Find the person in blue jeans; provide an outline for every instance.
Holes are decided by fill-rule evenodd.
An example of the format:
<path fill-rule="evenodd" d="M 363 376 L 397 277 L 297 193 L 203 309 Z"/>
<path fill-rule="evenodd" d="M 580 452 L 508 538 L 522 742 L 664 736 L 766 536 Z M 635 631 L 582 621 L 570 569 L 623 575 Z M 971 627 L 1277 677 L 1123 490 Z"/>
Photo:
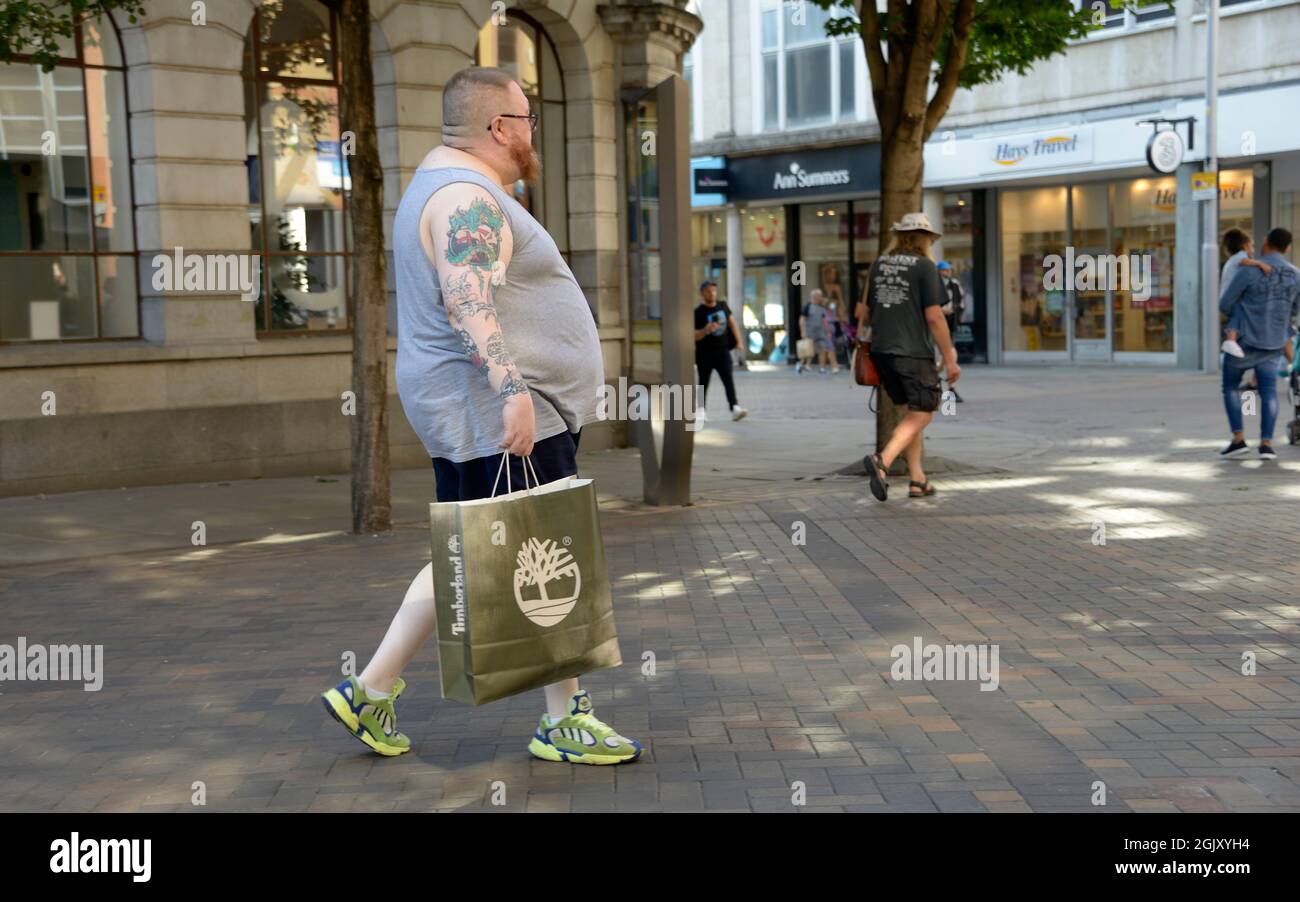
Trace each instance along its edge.
<path fill-rule="evenodd" d="M 1268 274 L 1257 268 L 1239 268 L 1221 294 L 1219 310 L 1238 325 L 1243 356 L 1237 357 L 1224 353 L 1222 357 L 1222 389 L 1225 408 L 1233 439 L 1220 453 L 1223 458 L 1249 453 L 1243 430 L 1240 382 L 1244 372 L 1252 368 L 1256 372 L 1261 408 L 1259 455 L 1261 459 L 1275 459 L 1272 441 L 1278 410 L 1277 384 L 1279 355 L 1290 342 L 1296 317 L 1300 310 L 1300 271 L 1283 257 L 1292 247 L 1292 234 L 1285 229 L 1275 228 L 1267 235 L 1260 260 L 1273 268 Z"/>

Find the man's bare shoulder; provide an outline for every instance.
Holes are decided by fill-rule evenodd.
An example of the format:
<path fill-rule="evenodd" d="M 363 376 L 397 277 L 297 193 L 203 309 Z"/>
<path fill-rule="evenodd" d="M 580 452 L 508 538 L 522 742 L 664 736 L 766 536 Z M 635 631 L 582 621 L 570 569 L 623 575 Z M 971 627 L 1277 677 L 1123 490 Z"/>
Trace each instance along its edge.
<path fill-rule="evenodd" d="M 496 212 L 496 216 L 502 219 L 507 227 L 509 223 L 496 197 L 487 187 L 472 181 L 455 181 L 440 187 L 430 195 L 426 205 L 426 213 L 435 215 L 450 216 L 458 209 L 465 210 L 478 205 Z"/>

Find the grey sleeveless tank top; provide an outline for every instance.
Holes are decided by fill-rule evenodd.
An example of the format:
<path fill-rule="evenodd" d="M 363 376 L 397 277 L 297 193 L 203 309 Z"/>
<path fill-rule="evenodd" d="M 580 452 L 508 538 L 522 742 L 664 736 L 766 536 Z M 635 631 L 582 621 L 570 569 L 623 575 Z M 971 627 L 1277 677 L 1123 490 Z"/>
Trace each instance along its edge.
<path fill-rule="evenodd" d="M 417 169 L 399 204 L 392 231 L 397 298 L 398 340 L 395 379 L 405 415 L 431 456 L 459 462 L 501 454 L 499 444 L 503 438 L 502 400 L 470 362 L 450 324 L 435 271 L 420 241 L 419 220 L 431 194 L 454 182 L 472 182 L 489 190 L 508 220 L 513 236 L 513 253 L 502 284 L 495 287 L 493 298 L 505 343 L 533 395 L 537 442 L 567 430 L 574 433 L 597 418 L 598 396 L 605 377 L 596 325 L 584 294 L 551 237 L 525 209 L 489 178 L 470 168 Z"/>

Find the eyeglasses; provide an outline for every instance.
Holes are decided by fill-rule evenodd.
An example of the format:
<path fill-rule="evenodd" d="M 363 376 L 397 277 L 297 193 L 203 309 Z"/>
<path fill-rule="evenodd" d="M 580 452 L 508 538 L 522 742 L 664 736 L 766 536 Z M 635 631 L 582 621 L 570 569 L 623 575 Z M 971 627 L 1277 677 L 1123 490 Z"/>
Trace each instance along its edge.
<path fill-rule="evenodd" d="M 539 121 L 539 115 L 535 113 L 531 113 L 526 115 L 522 114 L 499 114 L 492 118 L 505 118 L 526 119 L 529 121 L 531 130 L 536 131 Z M 492 122 L 486 127 L 489 132 L 492 128 Z"/>

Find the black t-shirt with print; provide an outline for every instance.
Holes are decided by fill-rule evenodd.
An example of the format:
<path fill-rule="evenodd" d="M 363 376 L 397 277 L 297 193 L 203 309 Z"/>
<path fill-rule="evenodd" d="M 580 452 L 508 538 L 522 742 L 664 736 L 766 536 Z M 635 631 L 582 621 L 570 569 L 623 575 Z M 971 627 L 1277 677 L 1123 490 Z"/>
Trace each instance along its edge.
<path fill-rule="evenodd" d="M 934 360 L 934 344 L 924 312 L 927 307 L 941 305 L 946 299 L 935 262 L 926 257 L 907 254 L 892 254 L 878 259 L 871 270 L 867 301 L 870 308 L 870 323 L 872 330 L 871 348 L 872 352 Z"/>
<path fill-rule="evenodd" d="M 712 308 L 702 303 L 695 308 L 695 330 L 705 329 L 712 316 L 714 321 L 720 322 L 723 328 L 696 341 L 696 354 L 728 353 L 727 334 L 729 330 L 729 319 L 732 314 L 727 304 L 719 300 Z"/>

